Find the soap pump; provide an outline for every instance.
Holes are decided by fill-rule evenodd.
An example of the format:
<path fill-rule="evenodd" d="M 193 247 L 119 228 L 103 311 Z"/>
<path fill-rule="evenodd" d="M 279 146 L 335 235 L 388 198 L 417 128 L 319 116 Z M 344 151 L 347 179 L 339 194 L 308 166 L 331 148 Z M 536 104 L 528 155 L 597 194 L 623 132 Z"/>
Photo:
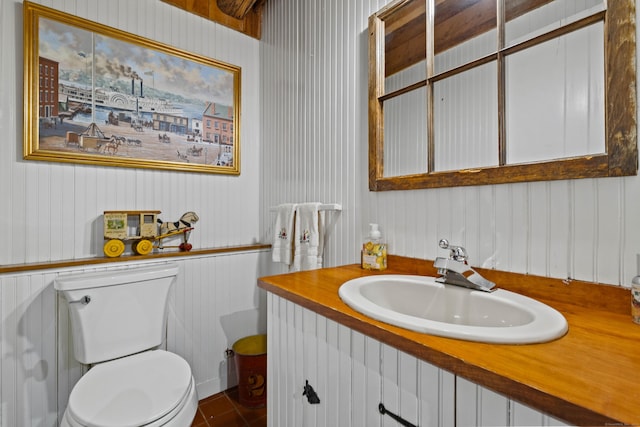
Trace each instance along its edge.
<path fill-rule="evenodd" d="M 367 240 L 363 244 L 361 255 L 361 264 L 362 268 L 370 270 L 385 270 L 387 267 L 387 245 L 382 240 L 378 224 L 373 223 L 369 225 L 369 235 Z"/>

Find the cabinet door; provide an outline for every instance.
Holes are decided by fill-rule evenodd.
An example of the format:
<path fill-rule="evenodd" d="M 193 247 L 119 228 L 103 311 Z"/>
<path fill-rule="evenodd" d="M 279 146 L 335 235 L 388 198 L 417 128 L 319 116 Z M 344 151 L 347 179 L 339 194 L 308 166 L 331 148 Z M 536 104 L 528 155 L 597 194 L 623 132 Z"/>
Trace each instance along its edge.
<path fill-rule="evenodd" d="M 455 375 L 445 370 L 441 369 L 421 360 L 418 360 L 418 395 L 420 400 L 419 427 L 453 427 L 455 424 Z"/>
<path fill-rule="evenodd" d="M 567 424 L 528 406 L 514 401 L 504 396 L 457 376 L 456 381 L 456 404 L 457 426 L 461 427 L 468 426 L 494 426 L 498 425 L 513 426 L 569 426 Z"/>
<path fill-rule="evenodd" d="M 420 427 L 441 427 L 454 426 L 455 396 L 455 376 L 450 373 L 387 345 L 381 344 L 382 351 L 381 358 L 382 380 L 382 402 L 387 410 Z M 398 425 L 390 416 L 384 416 L 382 426 L 394 426 Z"/>
<path fill-rule="evenodd" d="M 272 294 L 268 294 L 268 370 L 267 375 L 268 397 L 268 424 L 273 427 L 316 426 L 382 427 L 399 425 L 390 417 L 379 414 L 378 405 L 383 402 L 388 410 L 421 427 L 454 425 L 454 408 L 455 376 L 427 363 Z M 321 402 L 313 405 L 302 393 L 308 381 Z"/>
<path fill-rule="evenodd" d="M 275 427 L 298 426 L 380 426 L 382 417 L 377 408 L 380 401 L 381 382 L 380 377 L 380 343 L 333 321 L 276 296 L 268 293 L 268 353 L 267 388 L 268 424 Z M 312 404 L 303 394 L 306 384 L 312 387 L 321 403 Z"/>

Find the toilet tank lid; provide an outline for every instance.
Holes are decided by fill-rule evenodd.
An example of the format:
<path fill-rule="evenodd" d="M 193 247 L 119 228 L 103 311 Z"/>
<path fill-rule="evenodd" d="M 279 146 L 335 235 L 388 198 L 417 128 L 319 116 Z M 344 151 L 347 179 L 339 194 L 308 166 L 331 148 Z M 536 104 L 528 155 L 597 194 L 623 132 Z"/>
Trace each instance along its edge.
<path fill-rule="evenodd" d="M 129 268 L 96 272 L 90 272 L 74 273 L 67 275 L 60 275 L 54 281 L 54 289 L 61 291 L 67 291 L 117 285 L 176 276 L 179 270 L 178 265 L 173 263 L 167 263 L 145 267 L 133 267 Z"/>

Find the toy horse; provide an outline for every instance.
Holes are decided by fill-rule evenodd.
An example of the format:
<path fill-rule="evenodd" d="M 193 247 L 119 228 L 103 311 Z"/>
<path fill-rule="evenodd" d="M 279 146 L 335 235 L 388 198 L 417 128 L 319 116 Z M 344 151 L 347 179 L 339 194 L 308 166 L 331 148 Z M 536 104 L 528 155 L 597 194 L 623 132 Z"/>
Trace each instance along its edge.
<path fill-rule="evenodd" d="M 158 218 L 158 222 L 160 223 L 160 234 L 163 235 L 176 231 L 188 228 L 192 228 L 193 224 L 197 222 L 199 219 L 198 215 L 194 212 L 190 211 L 182 215 L 178 221 L 172 222 L 164 222 Z"/>

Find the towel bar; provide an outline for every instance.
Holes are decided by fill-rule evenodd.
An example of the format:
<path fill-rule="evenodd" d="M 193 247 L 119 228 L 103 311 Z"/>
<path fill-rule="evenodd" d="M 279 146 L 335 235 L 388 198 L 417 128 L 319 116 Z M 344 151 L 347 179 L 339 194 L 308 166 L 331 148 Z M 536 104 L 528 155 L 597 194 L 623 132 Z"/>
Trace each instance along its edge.
<path fill-rule="evenodd" d="M 339 204 L 321 204 L 318 209 L 321 211 L 341 211 L 343 207 Z M 277 211 L 277 207 L 272 207 L 271 206 L 270 211 L 274 212 Z"/>

